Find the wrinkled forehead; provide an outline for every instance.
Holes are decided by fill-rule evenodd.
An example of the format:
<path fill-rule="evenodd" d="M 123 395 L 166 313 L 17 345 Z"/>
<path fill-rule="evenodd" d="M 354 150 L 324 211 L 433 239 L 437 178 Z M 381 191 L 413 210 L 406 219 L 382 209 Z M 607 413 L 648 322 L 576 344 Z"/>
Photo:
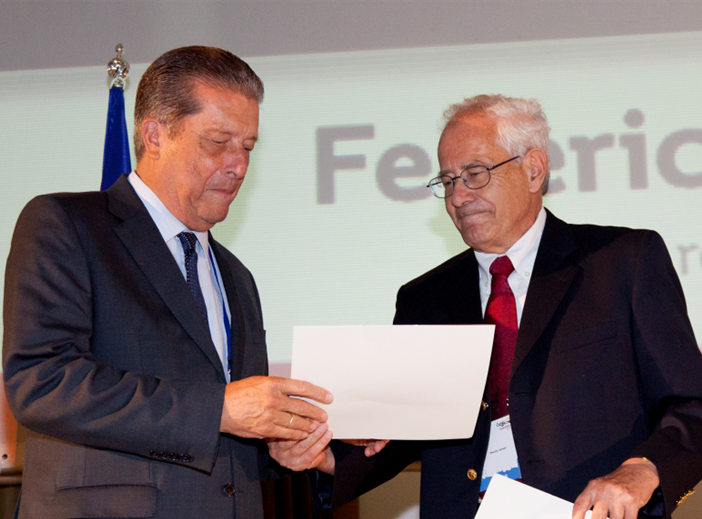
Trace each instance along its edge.
<path fill-rule="evenodd" d="M 479 113 L 453 118 L 446 126 L 441 135 L 438 146 L 438 156 L 440 163 L 445 162 L 474 154 L 485 154 L 499 147 L 496 143 L 498 135 L 496 118 L 490 116 L 484 113 Z"/>

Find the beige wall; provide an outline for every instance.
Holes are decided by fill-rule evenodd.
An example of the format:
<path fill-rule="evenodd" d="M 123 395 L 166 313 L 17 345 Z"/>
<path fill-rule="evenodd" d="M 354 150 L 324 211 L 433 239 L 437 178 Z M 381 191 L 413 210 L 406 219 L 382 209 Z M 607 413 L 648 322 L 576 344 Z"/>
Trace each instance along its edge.
<path fill-rule="evenodd" d="M 420 472 L 414 472 L 405 471 L 383 485 L 362 496 L 359 500 L 359 519 L 419 519 L 419 506 Z"/>

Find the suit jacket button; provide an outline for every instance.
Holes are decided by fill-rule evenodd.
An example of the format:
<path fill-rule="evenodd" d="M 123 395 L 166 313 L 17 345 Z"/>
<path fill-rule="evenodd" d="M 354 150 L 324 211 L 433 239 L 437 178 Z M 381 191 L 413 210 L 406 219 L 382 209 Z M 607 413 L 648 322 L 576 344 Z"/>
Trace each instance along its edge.
<path fill-rule="evenodd" d="M 467 472 L 467 476 L 471 481 L 475 481 L 477 478 L 477 474 L 476 470 L 472 469 L 469 469 Z"/>
<path fill-rule="evenodd" d="M 226 483 L 222 488 L 222 494 L 226 497 L 233 497 L 235 494 L 235 487 L 230 483 Z"/>
<path fill-rule="evenodd" d="M 485 401 L 482 401 L 481 403 L 482 409 L 483 411 L 487 410 L 489 406 L 488 405 Z"/>

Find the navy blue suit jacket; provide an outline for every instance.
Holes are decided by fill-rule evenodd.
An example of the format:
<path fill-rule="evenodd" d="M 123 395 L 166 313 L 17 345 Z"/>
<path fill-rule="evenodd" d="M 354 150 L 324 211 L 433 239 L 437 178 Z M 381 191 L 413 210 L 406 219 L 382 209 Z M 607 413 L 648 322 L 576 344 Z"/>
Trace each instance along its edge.
<path fill-rule="evenodd" d="M 702 361 L 688 317 L 683 292 L 662 239 L 654 232 L 621 228 L 566 224 L 549 213 L 529 286 L 512 367 L 509 396 L 511 421 L 524 483 L 573 502 L 590 480 L 611 472 L 630 456 L 645 456 L 658 468 L 666 516 L 674 510 L 677 499 L 702 478 Z M 333 447 L 336 459 L 333 500 L 336 506 L 386 481 L 415 459 L 422 461 L 421 518 L 473 517 L 476 511 L 483 463 L 489 437 L 490 409 L 481 412 L 472 440 L 424 442 L 391 442 L 378 456 L 365 460 L 361 450 L 338 442 Z M 470 249 L 400 288 L 394 324 L 473 324 L 482 322 L 477 260 Z M 648 505 L 663 511 L 661 502 Z M 469 477 L 470 468 L 478 474 L 474 480 Z"/>

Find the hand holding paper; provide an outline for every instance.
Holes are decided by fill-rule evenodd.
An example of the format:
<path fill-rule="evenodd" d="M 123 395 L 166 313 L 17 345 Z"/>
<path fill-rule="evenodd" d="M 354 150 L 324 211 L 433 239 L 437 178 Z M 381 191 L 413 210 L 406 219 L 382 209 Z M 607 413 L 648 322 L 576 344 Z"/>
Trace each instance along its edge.
<path fill-rule="evenodd" d="M 592 519 L 604 519 L 608 517 L 612 519 L 636 519 L 640 508 L 646 504 L 659 484 L 658 472 L 654 464 L 645 458 L 633 458 L 626 461 L 618 468 L 608 475 L 592 480 L 576 500 L 573 512 L 573 519 L 584 519 L 586 511 L 592 508 Z"/>
<path fill-rule="evenodd" d="M 273 377 L 260 376 L 247 378 L 229 383 L 225 389 L 225 395 L 219 431 L 249 438 L 277 438 L 293 440 L 300 440 L 305 438 L 318 427 L 319 422 L 325 422 L 327 418 L 326 412 L 318 406 L 290 396 L 301 396 L 318 403 L 328 403 L 332 401 L 332 395 L 324 389 L 304 381 Z"/>

